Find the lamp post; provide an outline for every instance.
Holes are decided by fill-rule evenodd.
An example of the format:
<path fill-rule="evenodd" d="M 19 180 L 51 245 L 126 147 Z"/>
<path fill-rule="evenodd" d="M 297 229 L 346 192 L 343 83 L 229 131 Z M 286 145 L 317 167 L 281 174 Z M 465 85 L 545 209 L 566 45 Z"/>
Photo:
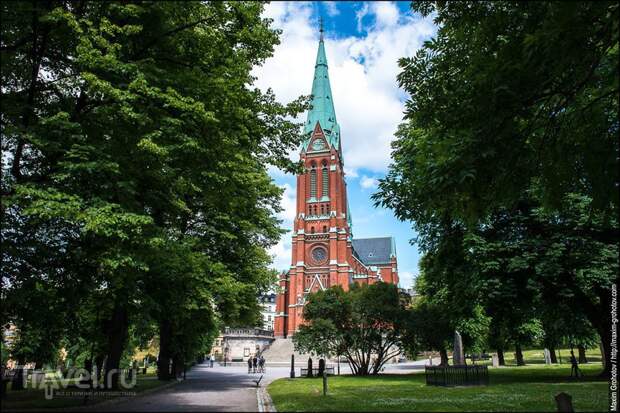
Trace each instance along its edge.
<path fill-rule="evenodd" d="M 228 365 L 227 364 L 227 360 L 229 352 L 229 350 L 230 350 L 228 345 L 226 341 L 225 343 L 224 354 L 224 366 Z"/>

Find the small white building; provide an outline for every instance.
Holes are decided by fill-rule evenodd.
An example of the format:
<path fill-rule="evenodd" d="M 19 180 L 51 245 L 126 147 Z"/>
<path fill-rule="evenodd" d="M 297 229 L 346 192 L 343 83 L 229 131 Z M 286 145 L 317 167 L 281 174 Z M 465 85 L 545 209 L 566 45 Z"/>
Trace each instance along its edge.
<path fill-rule="evenodd" d="M 261 304 L 262 308 L 261 312 L 263 320 L 263 329 L 273 331 L 276 311 L 276 293 L 269 293 L 263 295 L 259 297 L 259 303 Z"/>

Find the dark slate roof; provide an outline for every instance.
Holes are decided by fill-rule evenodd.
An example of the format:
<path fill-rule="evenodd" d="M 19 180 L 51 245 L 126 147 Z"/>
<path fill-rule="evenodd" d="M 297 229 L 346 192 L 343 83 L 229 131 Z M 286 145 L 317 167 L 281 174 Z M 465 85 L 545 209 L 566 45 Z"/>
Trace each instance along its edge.
<path fill-rule="evenodd" d="M 360 261 L 366 265 L 384 264 L 390 262 L 391 255 L 395 255 L 395 244 L 392 237 L 382 237 L 378 238 L 353 239 L 352 242 L 353 253 Z"/>

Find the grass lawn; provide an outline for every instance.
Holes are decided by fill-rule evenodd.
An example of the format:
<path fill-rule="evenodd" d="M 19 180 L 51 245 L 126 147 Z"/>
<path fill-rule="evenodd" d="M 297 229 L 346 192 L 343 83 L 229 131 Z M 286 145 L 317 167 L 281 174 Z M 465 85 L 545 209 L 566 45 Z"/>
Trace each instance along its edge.
<path fill-rule="evenodd" d="M 2 401 L 2 410 L 8 409 L 12 410 L 29 409 L 36 409 L 59 408 L 75 407 L 99 403 L 110 398 L 102 394 L 97 397 L 90 398 L 85 402 L 84 396 L 55 397 L 50 400 L 45 399 L 44 389 L 36 389 L 30 388 L 18 391 L 12 391 L 9 384 L 9 388 L 6 396 Z M 146 375 L 138 375 L 136 387 L 124 391 L 134 393 L 138 393 L 167 384 L 167 382 L 157 380 L 154 368 L 148 370 Z M 86 390 L 73 387 L 65 390 L 70 391 L 82 392 Z M 76 381 L 73 379 L 63 382 L 71 382 Z"/>
<path fill-rule="evenodd" d="M 575 411 L 608 411 L 608 383 L 595 377 L 601 370 L 600 362 L 581 366 L 586 378 L 579 381 L 569 379 L 570 365 L 535 366 L 489 368 L 490 386 L 455 387 L 451 388 L 425 386 L 424 373 L 404 375 L 385 375 L 369 377 L 338 376 L 329 378 L 328 395 L 322 396 L 322 380 L 302 378 L 294 379 L 279 379 L 269 385 L 268 390 L 278 411 L 557 411 L 554 396 L 561 392 L 565 392 L 572 396 Z"/>
<path fill-rule="evenodd" d="M 543 349 L 531 349 L 529 350 L 524 350 L 523 354 L 526 364 L 544 364 L 544 353 Z M 556 355 L 559 364 L 563 364 L 570 365 L 570 349 L 556 349 Z M 586 356 L 589 362 L 596 362 L 600 363 L 602 359 L 600 351 L 598 348 L 586 349 Z M 512 351 L 505 351 L 505 362 L 507 366 L 516 365 L 515 353 Z M 478 362 L 476 364 L 491 364 L 491 360 Z M 578 357 L 578 352 L 576 348 L 574 350 L 575 357 Z"/>

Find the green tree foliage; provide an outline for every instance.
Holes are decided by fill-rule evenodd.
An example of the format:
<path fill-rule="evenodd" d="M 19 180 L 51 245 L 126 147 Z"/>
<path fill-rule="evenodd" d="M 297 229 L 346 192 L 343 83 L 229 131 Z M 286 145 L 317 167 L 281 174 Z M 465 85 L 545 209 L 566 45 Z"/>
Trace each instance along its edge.
<path fill-rule="evenodd" d="M 385 363 L 400 353 L 404 311 L 400 303 L 397 287 L 392 284 L 380 282 L 370 285 L 354 285 L 347 293 L 339 286 L 308 295 L 303 315 L 306 321 L 293 338 L 296 349 L 322 355 L 344 355 L 347 359 L 352 371 L 356 375 L 378 374 Z"/>
<path fill-rule="evenodd" d="M 266 268 L 270 259 L 265 250 L 281 236 L 276 217 L 281 191 L 266 174 L 269 163 L 291 171 L 295 168 L 285 155 L 299 143 L 299 126 L 289 120 L 306 107 L 302 99 L 285 106 L 276 102 L 273 93 L 254 89 L 251 70 L 271 55 L 279 35 L 261 15 L 263 4 L 251 2 L 153 2 L 37 1 L 2 3 L 2 154 L 3 322 L 12 321 L 23 331 L 38 327 L 26 318 L 27 309 L 18 305 L 21 298 L 38 288 L 52 306 L 46 318 L 35 317 L 39 322 L 56 321 L 68 335 L 98 341 L 91 352 L 107 355 L 107 369 L 117 368 L 126 348 L 130 326 L 144 319 L 166 329 L 170 356 L 180 364 L 194 357 L 220 318 L 229 321 L 253 319 L 256 315 L 256 296 L 274 277 Z"/>
<path fill-rule="evenodd" d="M 540 338 L 542 326 L 547 326 L 547 337 L 570 332 L 552 332 L 549 326 L 552 307 L 560 303 L 568 310 L 563 319 L 587 319 L 600 335 L 605 353 L 607 375 L 610 367 L 609 306 L 611 284 L 617 275 L 619 229 L 617 220 L 619 176 L 618 105 L 618 3 L 609 2 L 485 2 L 471 3 L 422 1 L 411 3 L 414 10 L 424 15 L 434 14 L 439 28 L 436 37 L 425 43 L 415 56 L 401 59 L 400 85 L 410 94 L 404 121 L 399 127 L 393 147 L 393 163 L 374 198 L 376 202 L 392 209 L 400 219 L 413 221 L 419 235 L 417 242 L 432 261 L 441 247 L 454 238 L 452 228 L 461 227 L 463 235 L 453 249 L 466 258 L 450 271 L 464 276 L 439 282 L 452 309 L 460 295 L 482 307 L 490 318 L 490 344 L 498 348 Z M 455 259 L 443 256 L 439 267 Z"/>
<path fill-rule="evenodd" d="M 399 83 L 412 96 L 407 103 L 406 119 L 395 146 L 394 161 L 402 168 L 393 168 L 383 186 L 383 191 L 393 193 L 392 204 L 402 216 L 413 219 L 423 217 L 428 206 L 471 220 L 480 217 L 497 206 L 513 206 L 533 181 L 539 182 L 545 206 L 557 207 L 568 193 L 574 192 L 588 195 L 597 209 L 605 211 L 618 207 L 618 74 L 619 8 L 616 2 L 484 2 L 474 3 L 420 1 L 412 3 L 413 9 L 425 15 L 435 12 L 439 29 L 436 37 L 425 43 L 415 56 L 401 59 Z M 399 182 L 407 185 L 407 192 L 400 189 Z M 411 207 L 398 209 L 405 202 Z"/>

